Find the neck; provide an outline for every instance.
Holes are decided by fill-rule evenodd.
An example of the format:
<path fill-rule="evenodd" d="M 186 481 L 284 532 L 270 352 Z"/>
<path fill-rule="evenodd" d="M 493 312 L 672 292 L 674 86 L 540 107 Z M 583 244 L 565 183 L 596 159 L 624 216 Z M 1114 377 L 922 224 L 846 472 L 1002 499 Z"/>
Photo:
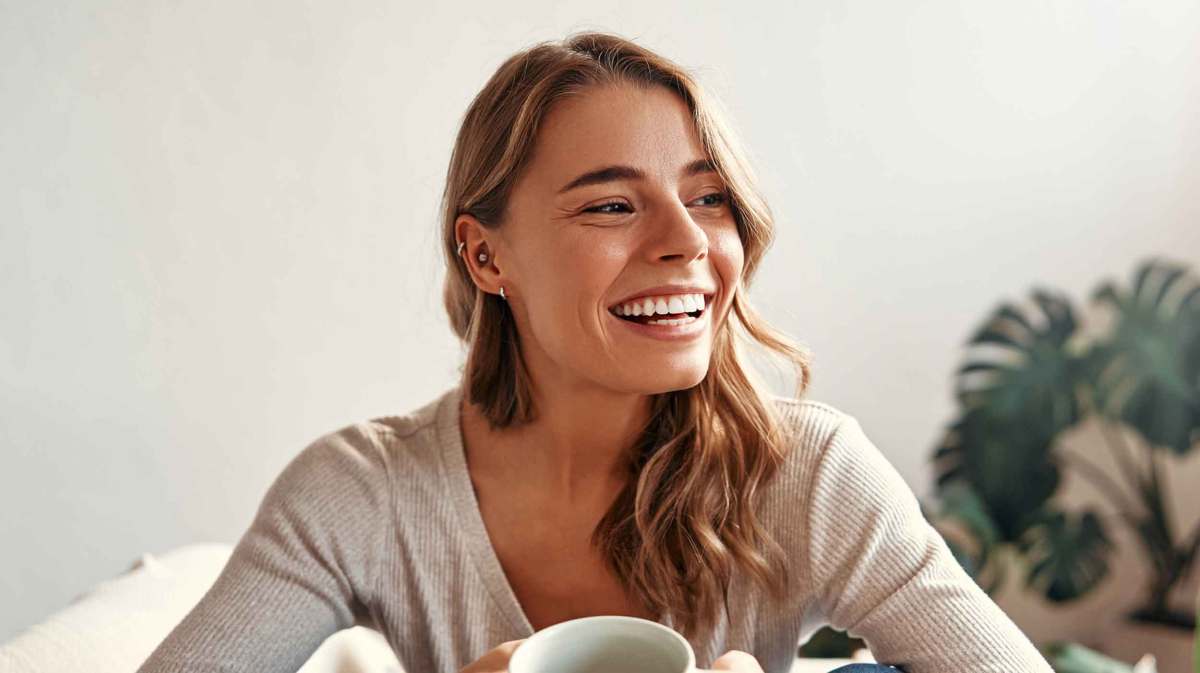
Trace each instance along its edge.
<path fill-rule="evenodd" d="M 531 488 L 556 503 L 582 503 L 611 497 L 629 478 L 629 450 L 647 418 L 651 398 L 649 394 L 613 391 L 582 384 L 569 385 L 557 384 L 549 386 L 535 386 L 533 394 L 537 420 L 521 426 L 492 430 L 475 406 L 463 400 L 464 433 L 475 437 L 474 448 L 468 448 L 472 467 Z"/>

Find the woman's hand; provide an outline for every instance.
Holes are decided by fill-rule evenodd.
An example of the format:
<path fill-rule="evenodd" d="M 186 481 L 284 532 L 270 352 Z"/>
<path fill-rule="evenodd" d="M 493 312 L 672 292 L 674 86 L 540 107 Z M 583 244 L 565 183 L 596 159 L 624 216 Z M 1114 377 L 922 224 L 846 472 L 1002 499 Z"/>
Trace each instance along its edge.
<path fill-rule="evenodd" d="M 517 646 L 526 639 L 519 639 L 504 642 L 484 654 L 480 658 L 463 669 L 458 673 L 507 673 L 509 660 Z"/>
<path fill-rule="evenodd" d="M 755 658 L 751 655 L 743 651 L 735 650 L 731 650 L 722 655 L 713 662 L 711 671 L 731 671 L 735 673 L 764 673 L 762 668 Z"/>

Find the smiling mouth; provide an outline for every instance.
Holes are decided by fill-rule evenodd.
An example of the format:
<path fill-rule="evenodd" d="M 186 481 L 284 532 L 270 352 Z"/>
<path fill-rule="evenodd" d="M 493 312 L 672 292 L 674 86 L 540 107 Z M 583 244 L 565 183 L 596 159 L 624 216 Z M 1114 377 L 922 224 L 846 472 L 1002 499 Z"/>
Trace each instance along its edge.
<path fill-rule="evenodd" d="M 664 314 L 633 316 L 622 316 L 614 314 L 618 319 L 641 324 L 679 324 L 684 321 L 689 321 L 699 319 L 705 310 L 701 309 L 692 312 L 676 314 Z"/>
<path fill-rule="evenodd" d="M 691 312 L 646 314 L 640 315 L 621 315 L 617 313 L 615 308 L 609 309 L 610 313 L 619 319 L 629 322 L 633 322 L 641 324 L 679 324 L 679 322 L 690 322 L 701 317 L 709 307 L 713 296 L 705 295 L 705 306 Z"/>

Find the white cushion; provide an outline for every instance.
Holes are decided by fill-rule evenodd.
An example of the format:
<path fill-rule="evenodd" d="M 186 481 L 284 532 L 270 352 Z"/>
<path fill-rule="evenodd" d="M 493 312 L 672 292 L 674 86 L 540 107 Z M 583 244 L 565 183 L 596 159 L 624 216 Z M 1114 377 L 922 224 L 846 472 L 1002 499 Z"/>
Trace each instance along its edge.
<path fill-rule="evenodd" d="M 130 673 L 138 668 L 165 637 L 200 600 L 222 570 L 233 548 L 227 544 L 197 544 L 180 547 L 160 556 L 145 554 L 120 576 L 102 582 L 41 623 L 34 625 L 0 647 L 0 670 L 9 673 Z M 358 626 L 338 632 L 328 638 L 299 671 L 306 673 L 403 673 L 400 665 L 382 635 L 370 629 Z"/>

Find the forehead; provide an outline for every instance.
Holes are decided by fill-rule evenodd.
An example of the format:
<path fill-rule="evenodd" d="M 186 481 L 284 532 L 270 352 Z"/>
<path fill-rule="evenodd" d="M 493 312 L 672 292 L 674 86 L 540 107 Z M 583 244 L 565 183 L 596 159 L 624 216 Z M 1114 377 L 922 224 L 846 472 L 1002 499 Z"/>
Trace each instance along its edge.
<path fill-rule="evenodd" d="M 576 175 L 601 166 L 624 164 L 643 169 L 654 179 L 673 180 L 683 165 L 705 155 L 686 103 L 676 94 L 659 85 L 641 88 L 626 84 L 592 87 L 579 95 L 558 101 L 542 121 L 528 175 L 536 189 L 555 192 Z"/>

